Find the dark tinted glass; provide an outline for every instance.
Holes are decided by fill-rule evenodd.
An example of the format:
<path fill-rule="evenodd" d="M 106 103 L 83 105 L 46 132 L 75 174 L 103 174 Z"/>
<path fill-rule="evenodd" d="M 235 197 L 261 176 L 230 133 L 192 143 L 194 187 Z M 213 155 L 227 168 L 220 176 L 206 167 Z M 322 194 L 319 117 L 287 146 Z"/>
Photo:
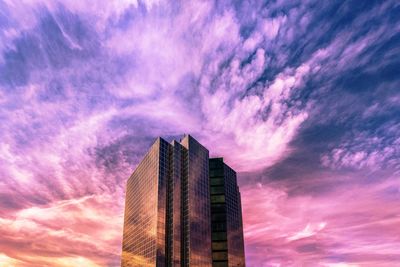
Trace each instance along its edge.
<path fill-rule="evenodd" d="M 224 252 L 213 252 L 213 255 L 212 253 L 213 260 L 226 260 L 228 259 L 228 255 L 227 252 L 223 251 Z"/>
<path fill-rule="evenodd" d="M 212 242 L 212 249 L 215 250 L 226 250 L 227 248 L 227 242 L 225 241 L 221 241 L 223 242 Z"/>
<path fill-rule="evenodd" d="M 213 187 L 209 188 L 211 189 L 211 194 L 223 194 L 224 192 L 224 188 L 223 186 L 219 186 L 217 187 Z"/>
<path fill-rule="evenodd" d="M 217 195 L 215 196 L 211 196 L 211 203 L 224 203 L 225 201 L 225 196 L 221 195 Z"/>
<path fill-rule="evenodd" d="M 221 241 L 226 240 L 226 232 L 215 232 L 217 233 L 212 233 L 212 240 L 215 241 L 219 241 L 219 240 Z"/>
<path fill-rule="evenodd" d="M 213 178 L 210 180 L 210 184 L 213 185 L 223 185 L 224 183 L 224 179 L 222 178 Z"/>

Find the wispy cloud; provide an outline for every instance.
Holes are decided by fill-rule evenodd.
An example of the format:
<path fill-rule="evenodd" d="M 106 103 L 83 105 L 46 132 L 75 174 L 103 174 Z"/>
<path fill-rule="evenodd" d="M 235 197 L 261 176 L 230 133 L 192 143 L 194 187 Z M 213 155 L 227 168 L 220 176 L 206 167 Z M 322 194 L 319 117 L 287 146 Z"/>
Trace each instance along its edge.
<path fill-rule="evenodd" d="M 397 14 L 400 6 L 394 1 L 353 3 L 311 1 L 237 2 L 98 1 L 95 9 L 91 1 L 43 1 L 0 2 L 0 135 L 0 228 L 6 242 L 0 242 L 0 260 L 15 266 L 66 266 L 70 265 L 117 266 L 120 248 L 121 221 L 125 182 L 132 170 L 156 136 L 175 138 L 184 133 L 191 133 L 209 148 L 213 155 L 224 156 L 229 164 L 241 173 L 239 179 L 242 185 L 249 266 L 273 266 L 309 263 L 331 266 L 337 264 L 360 265 L 396 261 L 398 256 L 392 248 L 397 241 L 384 234 L 380 243 L 366 237 L 368 230 L 392 233 L 397 216 L 387 208 L 374 215 L 375 207 L 392 205 L 397 196 L 395 184 L 391 184 L 398 174 L 399 112 L 398 69 L 400 65 Z M 342 188 L 344 184 L 361 186 L 351 189 L 368 198 L 355 197 Z M 382 173 L 369 191 L 367 184 L 371 174 Z M 350 237 L 354 233 L 354 243 L 348 243 L 342 230 Z M 366 252 L 377 246 L 382 255 Z M 259 178 L 260 189 L 251 184 Z"/>
<path fill-rule="evenodd" d="M 110 259 L 114 258 L 113 264 L 118 265 L 118 252 L 113 248 L 120 245 L 120 224 L 122 224 L 122 214 L 115 216 L 120 208 L 117 202 L 109 195 L 97 195 L 56 202 L 43 206 L 22 209 L 6 219 L 0 219 L 0 230 L 2 237 L 0 248 L 2 252 L 27 266 L 64 266 L 81 263 L 87 266 L 103 266 L 111 263 Z"/>
<path fill-rule="evenodd" d="M 346 137 L 344 142 L 328 153 L 321 156 L 321 161 L 324 166 L 337 169 L 344 168 L 366 169 L 375 170 L 390 169 L 394 175 L 399 175 L 399 160 L 400 152 L 398 148 L 400 144 L 400 138 L 398 135 L 400 125 L 389 122 L 374 129 L 375 133 L 370 133 L 367 131 L 357 133 L 353 133 Z"/>
<path fill-rule="evenodd" d="M 367 185 L 354 185 L 346 184 L 331 192 L 315 196 L 299 195 L 290 197 L 288 188 L 282 182 L 278 188 L 273 184 L 256 187 L 252 186 L 244 188 L 243 201 L 245 224 L 245 240 L 247 244 L 246 252 L 251 266 L 270 266 L 270 262 L 285 266 L 295 266 L 301 264 L 311 264 L 319 266 L 324 266 L 340 262 L 359 266 L 385 265 L 386 260 L 381 254 L 385 255 L 392 261 L 397 261 L 399 256 L 396 250 L 400 240 L 393 234 L 400 219 L 396 202 L 399 196 L 399 184 L 395 181 L 389 181 L 382 183 L 375 183 Z"/>

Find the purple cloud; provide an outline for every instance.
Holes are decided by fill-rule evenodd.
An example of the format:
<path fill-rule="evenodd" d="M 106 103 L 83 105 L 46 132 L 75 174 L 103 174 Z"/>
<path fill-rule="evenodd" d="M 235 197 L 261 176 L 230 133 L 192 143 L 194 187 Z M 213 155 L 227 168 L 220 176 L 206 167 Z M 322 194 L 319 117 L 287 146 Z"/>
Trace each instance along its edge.
<path fill-rule="evenodd" d="M 94 8 L 91 1 L 68 2 L 40 1 L 0 2 L 0 82 L 0 262 L 12 266 L 119 266 L 125 182 L 155 137 L 178 138 L 183 133 L 191 133 L 216 156 L 223 156 L 239 173 L 245 222 L 247 266 L 294 266 L 298 265 L 333 266 L 389 265 L 399 260 L 396 232 L 398 192 L 399 99 L 397 70 L 400 65 L 397 15 L 399 6 L 393 0 L 382 3 L 364 3 L 320 2 L 311 1 L 239 2 L 99 1 Z"/>

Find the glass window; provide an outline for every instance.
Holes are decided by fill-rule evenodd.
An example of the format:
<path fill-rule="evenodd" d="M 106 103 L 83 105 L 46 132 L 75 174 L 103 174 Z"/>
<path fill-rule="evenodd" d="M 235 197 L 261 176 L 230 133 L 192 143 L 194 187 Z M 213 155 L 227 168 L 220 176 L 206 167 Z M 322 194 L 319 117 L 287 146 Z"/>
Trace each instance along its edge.
<path fill-rule="evenodd" d="M 225 196 L 223 195 L 213 195 L 215 196 L 211 196 L 211 203 L 225 203 Z"/>
<path fill-rule="evenodd" d="M 225 208 L 225 204 L 213 204 L 211 208 L 211 212 L 214 213 L 225 213 L 226 209 Z"/>
<path fill-rule="evenodd" d="M 224 213 L 218 214 L 218 213 L 216 214 L 212 214 L 212 216 L 211 220 L 214 221 L 225 221 L 226 219 L 226 215 Z"/>
<path fill-rule="evenodd" d="M 212 233 L 212 240 L 215 241 L 221 241 L 226 240 L 226 232 L 215 232 L 217 233 Z"/>
<path fill-rule="evenodd" d="M 223 261 L 219 262 L 213 262 L 213 265 L 211 266 L 216 267 L 228 267 L 228 262 L 226 261 Z"/>
<path fill-rule="evenodd" d="M 212 249 L 215 250 L 227 250 L 227 242 L 225 241 L 221 241 L 223 242 L 212 242 Z"/>
<path fill-rule="evenodd" d="M 216 222 L 212 223 L 212 230 L 217 232 L 218 231 L 226 231 L 226 226 L 225 222 Z"/>
<path fill-rule="evenodd" d="M 222 178 L 213 178 L 210 180 L 210 184 L 213 185 L 224 185 L 224 179 Z"/>
<path fill-rule="evenodd" d="M 211 177 L 218 176 L 223 176 L 224 174 L 223 169 L 211 169 L 209 172 L 209 174 Z"/>
<path fill-rule="evenodd" d="M 209 165 L 210 169 L 213 169 L 217 167 L 218 165 L 216 161 L 212 160 L 210 160 Z"/>
<path fill-rule="evenodd" d="M 211 191 L 210 189 L 211 194 L 224 194 L 224 188 L 223 186 L 220 186 L 216 187 L 211 187 Z"/>
<path fill-rule="evenodd" d="M 227 260 L 228 258 L 228 256 L 227 252 L 222 251 L 220 252 L 213 252 L 212 254 L 213 260 Z"/>

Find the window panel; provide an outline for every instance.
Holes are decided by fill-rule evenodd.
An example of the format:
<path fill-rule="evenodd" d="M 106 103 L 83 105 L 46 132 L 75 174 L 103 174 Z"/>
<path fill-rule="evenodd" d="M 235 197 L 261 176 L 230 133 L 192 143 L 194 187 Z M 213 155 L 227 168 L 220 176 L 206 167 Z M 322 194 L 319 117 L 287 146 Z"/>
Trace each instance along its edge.
<path fill-rule="evenodd" d="M 213 204 L 211 207 L 211 212 L 214 213 L 225 213 L 226 211 L 225 204 Z"/>
<path fill-rule="evenodd" d="M 224 179 L 222 178 L 213 178 L 210 180 L 210 184 L 213 185 L 224 185 Z"/>
<path fill-rule="evenodd" d="M 211 196 L 211 203 L 225 203 L 225 196 L 223 195 L 213 195 L 215 196 Z"/>
<path fill-rule="evenodd" d="M 213 260 L 227 260 L 228 258 L 228 253 L 224 251 L 220 251 L 222 252 L 213 252 L 212 254 Z"/>
<path fill-rule="evenodd" d="M 224 194 L 224 187 L 222 186 L 219 186 L 215 187 L 211 187 L 210 189 L 210 193 L 213 194 Z"/>
<path fill-rule="evenodd" d="M 227 261 L 224 261 L 220 262 L 213 262 L 213 265 L 211 266 L 216 267 L 228 267 L 228 263 Z"/>
<path fill-rule="evenodd" d="M 222 213 L 218 213 L 220 214 L 212 214 L 212 216 L 211 220 L 214 221 L 225 221 L 226 219 L 226 214 Z"/>
<path fill-rule="evenodd" d="M 221 242 L 212 242 L 212 249 L 215 250 L 227 250 L 227 242 L 225 241 Z"/>
<path fill-rule="evenodd" d="M 209 172 L 209 174 L 211 177 L 216 176 L 222 176 L 224 175 L 224 171 L 221 167 L 221 169 L 211 169 Z"/>
<path fill-rule="evenodd" d="M 226 226 L 225 222 L 214 222 L 212 225 L 212 230 L 216 232 L 221 231 L 226 231 Z"/>
<path fill-rule="evenodd" d="M 212 233 L 212 240 L 215 241 L 222 241 L 226 240 L 226 232 L 215 232 L 217 233 Z"/>

